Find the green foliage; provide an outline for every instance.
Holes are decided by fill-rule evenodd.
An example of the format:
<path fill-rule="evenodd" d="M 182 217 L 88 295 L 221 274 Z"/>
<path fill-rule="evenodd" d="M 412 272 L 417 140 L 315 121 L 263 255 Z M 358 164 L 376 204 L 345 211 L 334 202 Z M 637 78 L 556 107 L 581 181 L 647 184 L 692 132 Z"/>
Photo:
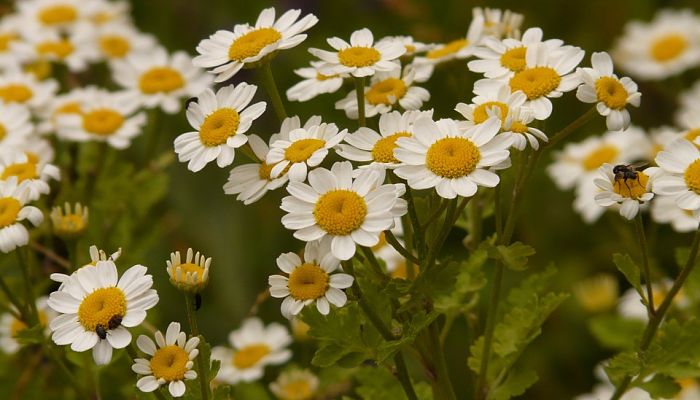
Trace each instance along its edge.
<path fill-rule="evenodd" d="M 403 389 L 398 380 L 394 377 L 390 371 L 382 367 L 364 367 L 357 370 L 355 376 L 358 384 L 356 391 L 362 400 L 403 400 L 407 398 Z M 420 400 L 433 400 L 431 387 L 426 382 L 419 382 L 413 384 L 415 390 L 417 395 Z"/>
<path fill-rule="evenodd" d="M 637 385 L 642 389 L 649 393 L 649 394 L 653 399 L 664 398 L 675 398 L 681 388 L 679 384 L 674 379 L 664 375 L 659 374 L 655 376 L 650 380 Z"/>
<path fill-rule="evenodd" d="M 524 244 L 520 242 L 516 242 L 508 246 L 500 245 L 490 248 L 489 249 L 489 257 L 502 261 L 509 269 L 516 271 L 521 271 L 527 269 L 528 257 L 534 255 L 536 251 L 533 247 Z"/>
<path fill-rule="evenodd" d="M 588 323 L 590 331 L 600 344 L 610 349 L 617 350 L 630 350 L 634 348 L 636 343 L 645 327 L 645 323 L 641 320 L 625 318 L 613 315 L 602 315 L 590 319 Z"/>
<path fill-rule="evenodd" d="M 642 289 L 640 271 L 639 267 L 628 254 L 621 254 L 617 253 L 613 255 L 613 261 L 620 272 L 622 272 L 627 280 L 635 289 L 644 300 L 646 298 Z"/>
<path fill-rule="evenodd" d="M 41 325 L 42 324 L 38 324 L 30 328 L 24 329 L 18 332 L 15 337 L 17 341 L 21 344 L 38 344 L 46 342 L 45 331 L 46 327 Z"/>
<path fill-rule="evenodd" d="M 269 400 L 273 399 L 263 385 L 259 382 L 240 382 L 233 387 L 233 398 L 240 399 Z"/>
<path fill-rule="evenodd" d="M 521 395 L 530 387 L 538 381 L 538 376 L 536 372 L 531 369 L 523 368 L 524 369 L 516 368 L 512 368 L 504 382 L 495 389 L 492 398 L 495 400 L 507 400 L 513 397 Z"/>
<path fill-rule="evenodd" d="M 207 382 L 211 382 L 215 377 L 220 367 L 220 360 L 211 360 L 211 346 L 205 341 L 204 337 L 200 335 L 200 343 L 198 347 L 199 353 L 195 361 L 194 368 L 198 375 L 200 374 L 199 363 L 203 363 L 204 375 L 208 377 Z M 190 400 L 197 400 L 202 399 L 200 381 L 199 379 L 185 381 L 187 388 L 184 398 Z M 218 396 L 228 396 L 229 390 L 225 385 L 222 387 L 217 388 L 219 392 Z M 214 397 L 217 399 L 221 398 L 224 399 L 228 397 Z M 211 389 L 209 395 L 211 399 Z"/>

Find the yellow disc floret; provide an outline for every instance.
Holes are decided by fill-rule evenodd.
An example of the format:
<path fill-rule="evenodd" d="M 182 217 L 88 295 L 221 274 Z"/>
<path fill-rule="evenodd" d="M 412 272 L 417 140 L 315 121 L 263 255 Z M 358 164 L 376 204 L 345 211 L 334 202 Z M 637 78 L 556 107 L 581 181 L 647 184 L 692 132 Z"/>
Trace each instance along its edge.
<path fill-rule="evenodd" d="M 281 34 L 276 30 L 272 28 L 261 28 L 249 32 L 238 38 L 230 45 L 228 53 L 229 59 L 241 62 L 245 59 L 251 57 L 258 55 L 263 48 L 278 41 L 282 38 Z"/>
<path fill-rule="evenodd" d="M 687 186 L 691 190 L 697 194 L 700 194 L 700 159 L 697 159 L 689 165 L 684 174 L 684 179 Z"/>
<path fill-rule="evenodd" d="M 0 88 L 0 98 L 4 101 L 10 103 L 14 102 L 19 103 L 24 103 L 33 97 L 33 93 L 31 89 L 25 85 L 21 84 L 9 84 Z"/>
<path fill-rule="evenodd" d="M 618 148 L 610 145 L 603 145 L 593 151 L 586 156 L 582 161 L 583 168 L 588 171 L 592 171 L 597 169 L 605 163 L 613 164 L 619 153 Z"/>
<path fill-rule="evenodd" d="M 101 136 L 108 136 L 117 132 L 124 122 L 124 117 L 119 113 L 111 109 L 105 108 L 101 108 L 88 112 L 83 117 L 83 128 L 89 133 Z"/>
<path fill-rule="evenodd" d="M 627 102 L 628 93 L 622 84 L 618 79 L 610 77 L 602 77 L 595 81 L 595 87 L 598 100 L 604 103 L 608 107 L 612 109 L 618 110 L 622 109 L 626 106 Z"/>
<path fill-rule="evenodd" d="M 513 93 L 519 90 L 523 91 L 530 101 L 545 96 L 557 88 L 558 88 L 561 81 L 561 77 L 553 68 L 547 67 L 533 67 L 521 71 L 517 73 L 510 79 L 509 84 Z"/>
<path fill-rule="evenodd" d="M 150 366 L 154 377 L 158 379 L 162 379 L 168 382 L 182 380 L 188 370 L 187 366 L 189 359 L 188 353 L 182 348 L 176 345 L 171 345 L 158 349 L 154 354 L 150 361 Z"/>
<path fill-rule="evenodd" d="M 105 55 L 110 58 L 123 58 L 130 50 L 131 46 L 129 41 L 123 37 L 118 35 L 104 35 L 99 40 L 99 44 L 100 48 Z"/>
<path fill-rule="evenodd" d="M 264 357 L 271 353 L 271 350 L 269 346 L 261 343 L 262 344 L 253 344 L 242 348 L 235 353 L 232 360 L 232 364 L 239 369 L 246 369 L 254 366 Z"/>
<path fill-rule="evenodd" d="M 0 198 L 0 228 L 3 228 L 13 224 L 17 221 L 17 217 L 22 207 L 19 201 L 11 197 L 7 197 L 3 198 Z"/>
<path fill-rule="evenodd" d="M 329 234 L 337 236 L 344 236 L 348 235 L 360 227 L 364 221 L 367 214 L 367 206 L 365 200 L 354 191 L 340 189 L 330 191 L 322 195 L 317 201 L 313 212 L 316 223 L 325 231 Z"/>
<path fill-rule="evenodd" d="M 426 165 L 428 169 L 437 175 L 444 178 L 453 179 L 463 177 L 468 175 L 475 170 L 481 156 L 479 149 L 468 138 L 454 137 L 447 137 L 439 140 L 432 144 L 427 152 L 426 159 Z"/>
<path fill-rule="evenodd" d="M 483 103 L 476 107 L 473 112 L 473 119 L 474 123 L 479 124 L 485 122 L 489 117 L 489 116 L 487 111 L 495 108 L 499 110 L 500 117 L 502 122 L 504 122 L 507 116 L 508 112 L 508 106 L 504 103 L 497 101 L 489 101 L 484 103 Z"/>
<path fill-rule="evenodd" d="M 78 319 L 82 326 L 88 331 L 95 331 L 98 325 L 106 329 L 109 325 L 110 320 L 115 317 L 123 318 L 127 310 L 127 304 L 125 295 L 123 291 L 116 287 L 108 287 L 97 289 L 83 299 L 78 310 Z"/>
<path fill-rule="evenodd" d="M 526 66 L 526 47 L 518 47 L 508 50 L 501 56 L 500 61 L 501 65 L 511 71 L 516 72 L 522 71 Z"/>
<path fill-rule="evenodd" d="M 680 34 L 669 34 L 654 41 L 651 46 L 650 51 L 651 57 L 658 62 L 668 62 L 682 55 L 688 47 L 689 43 L 686 37 Z"/>
<path fill-rule="evenodd" d="M 441 46 L 426 53 L 426 57 L 429 59 L 437 59 L 445 57 L 458 52 L 460 50 L 468 45 L 469 41 L 466 39 L 461 39 L 452 41 Z"/>
<path fill-rule="evenodd" d="M 142 92 L 148 94 L 152 94 L 164 92 L 165 93 L 171 92 L 181 88 L 186 84 L 180 72 L 170 67 L 156 67 L 144 72 L 139 81 L 139 86 Z"/>
<path fill-rule="evenodd" d="M 638 199 L 647 192 L 646 188 L 649 180 L 648 176 L 642 172 L 637 172 L 637 179 L 627 179 L 623 178 L 619 179 L 615 179 L 613 186 L 613 191 L 623 197 L 634 199 Z"/>
<path fill-rule="evenodd" d="M 324 296 L 329 286 L 329 277 L 327 272 L 318 265 L 310 263 L 305 263 L 300 266 L 296 267 L 291 273 L 289 277 L 288 286 L 291 296 L 296 300 L 314 300 Z"/>
<path fill-rule="evenodd" d="M 17 39 L 17 35 L 12 33 L 6 33 L 4 34 L 0 34 L 0 52 L 5 52 L 9 50 L 11 42 Z"/>
<path fill-rule="evenodd" d="M 285 150 L 285 159 L 293 163 L 297 163 L 304 162 L 310 158 L 315 152 L 325 146 L 325 141 L 320 139 L 308 138 L 295 141 Z"/>
<path fill-rule="evenodd" d="M 69 40 L 65 40 L 51 41 L 43 42 L 37 45 L 36 49 L 38 54 L 46 56 L 54 56 L 60 59 L 62 59 L 68 56 L 74 52 L 75 48 L 73 44 Z"/>
<path fill-rule="evenodd" d="M 36 163 L 28 161 L 29 162 L 15 163 L 11 164 L 6 167 L 3 172 L 0 178 L 4 180 L 12 176 L 17 177 L 18 182 L 26 180 L 37 179 L 39 176 L 37 171 L 37 167 Z"/>
<path fill-rule="evenodd" d="M 371 150 L 371 154 L 374 161 L 382 163 L 396 163 L 400 162 L 394 157 L 394 150 L 397 146 L 396 141 L 402 137 L 410 137 L 413 135 L 408 132 L 398 132 L 386 137 L 385 137 L 377 141 Z"/>
<path fill-rule="evenodd" d="M 237 132 L 240 122 L 240 115 L 235 109 L 229 108 L 220 108 L 206 117 L 200 128 L 199 134 L 201 143 L 205 146 L 212 147 L 225 144 L 228 138 L 234 136 Z"/>
<path fill-rule="evenodd" d="M 403 80 L 396 78 L 388 78 L 388 79 L 378 82 L 371 86 L 369 90 L 365 94 L 368 103 L 375 105 L 381 104 L 388 105 L 392 104 L 405 96 L 407 92 L 407 87 Z"/>
<path fill-rule="evenodd" d="M 280 388 L 282 400 L 307 400 L 312 398 L 314 394 L 314 391 L 308 381 L 300 379 L 289 382 L 282 386 Z"/>
<path fill-rule="evenodd" d="M 40 21 L 45 25 L 53 26 L 57 25 L 70 23 L 76 21 L 78 14 L 77 10 L 73 6 L 62 4 L 56 4 L 58 5 L 49 6 L 42 9 L 37 16 Z"/>
<path fill-rule="evenodd" d="M 350 67 L 367 67 L 373 65 L 381 59 L 381 54 L 375 49 L 371 47 L 349 47 L 338 52 L 338 57 L 341 64 Z"/>

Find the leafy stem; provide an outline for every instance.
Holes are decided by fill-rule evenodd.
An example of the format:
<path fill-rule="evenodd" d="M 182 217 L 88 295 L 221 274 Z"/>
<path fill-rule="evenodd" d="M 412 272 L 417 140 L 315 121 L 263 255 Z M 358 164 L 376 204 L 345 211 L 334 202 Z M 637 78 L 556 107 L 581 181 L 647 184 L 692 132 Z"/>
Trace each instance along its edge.
<path fill-rule="evenodd" d="M 187 316 L 191 332 L 193 336 L 200 336 L 196 316 L 193 295 L 189 293 L 185 293 Z M 207 400 L 209 395 L 208 375 L 202 358 L 198 356 L 196 361 L 198 372 L 198 379 L 200 382 L 201 395 L 203 400 Z"/>

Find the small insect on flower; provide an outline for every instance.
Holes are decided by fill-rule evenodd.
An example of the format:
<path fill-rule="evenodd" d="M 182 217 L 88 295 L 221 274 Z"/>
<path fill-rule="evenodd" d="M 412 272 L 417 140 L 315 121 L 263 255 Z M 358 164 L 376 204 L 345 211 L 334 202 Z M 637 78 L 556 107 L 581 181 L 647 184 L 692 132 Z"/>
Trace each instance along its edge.
<path fill-rule="evenodd" d="M 620 204 L 620 214 L 627 219 L 632 219 L 637 215 L 640 205 L 645 203 L 652 199 L 654 195 L 651 191 L 652 176 L 658 171 L 658 168 L 648 168 L 642 172 L 636 170 L 647 163 L 637 163 L 635 164 L 620 164 L 613 167 L 609 164 L 605 164 L 599 168 L 599 174 L 603 178 L 599 178 L 594 181 L 595 185 L 602 191 L 595 195 L 596 202 L 601 206 L 606 207 L 616 204 Z"/>

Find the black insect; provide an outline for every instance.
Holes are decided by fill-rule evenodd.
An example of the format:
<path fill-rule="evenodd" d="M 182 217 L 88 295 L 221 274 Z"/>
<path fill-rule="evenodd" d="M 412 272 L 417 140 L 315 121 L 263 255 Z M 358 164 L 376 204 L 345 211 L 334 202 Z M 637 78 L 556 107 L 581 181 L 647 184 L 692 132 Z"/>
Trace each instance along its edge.
<path fill-rule="evenodd" d="M 626 165 L 623 164 L 614 166 L 613 168 L 613 172 L 615 176 L 615 182 L 622 180 L 626 187 L 631 191 L 631 188 L 629 187 L 628 180 L 634 181 L 639 179 L 638 173 L 636 169 L 644 166 L 648 163 L 644 162 L 635 163 Z"/>
<path fill-rule="evenodd" d="M 96 329 L 95 330 L 99 338 L 103 340 L 106 339 L 107 331 L 103 325 L 97 325 Z"/>
<path fill-rule="evenodd" d="M 123 316 L 115 315 L 109 320 L 108 325 L 109 330 L 112 330 L 118 328 L 121 324 Z"/>

